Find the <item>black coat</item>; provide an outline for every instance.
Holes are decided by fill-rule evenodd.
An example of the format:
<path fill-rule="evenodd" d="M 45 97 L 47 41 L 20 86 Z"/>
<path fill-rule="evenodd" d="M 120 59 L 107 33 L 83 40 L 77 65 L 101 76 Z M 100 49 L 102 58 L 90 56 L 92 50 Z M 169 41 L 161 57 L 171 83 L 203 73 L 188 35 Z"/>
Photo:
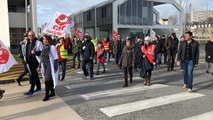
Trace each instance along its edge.
<path fill-rule="evenodd" d="M 206 62 L 208 62 L 213 63 L 213 50 L 212 52 L 213 48 L 213 42 L 209 42 L 211 41 L 207 42 L 205 46 L 206 58 Z M 210 56 L 210 58 L 207 57 Z"/>
<path fill-rule="evenodd" d="M 89 40 L 88 40 L 82 44 L 82 57 L 84 61 L 89 61 L 93 59 L 95 54 L 95 49 L 93 43 Z"/>
<path fill-rule="evenodd" d="M 119 63 L 121 65 L 124 67 L 133 67 L 134 66 L 135 56 L 134 48 L 135 47 L 131 46 L 128 48 L 125 46 L 122 51 L 121 57 Z"/>
<path fill-rule="evenodd" d="M 178 49 L 178 46 L 179 42 L 178 38 L 171 39 L 173 38 L 169 37 L 166 41 L 165 45 L 167 52 L 172 53 L 170 52 L 175 53 L 177 53 Z"/>
<path fill-rule="evenodd" d="M 192 39 L 192 52 L 191 50 L 192 55 L 192 59 L 194 64 L 198 64 L 199 62 L 199 43 L 196 41 Z M 186 60 L 187 45 L 188 44 L 187 41 L 185 41 L 181 43 L 179 47 L 178 55 L 177 60 L 183 62 Z"/>
<path fill-rule="evenodd" d="M 152 44 L 156 45 L 155 53 L 158 53 L 156 54 L 161 53 L 162 53 L 164 48 L 163 44 L 160 40 L 158 41 L 153 41 Z"/>

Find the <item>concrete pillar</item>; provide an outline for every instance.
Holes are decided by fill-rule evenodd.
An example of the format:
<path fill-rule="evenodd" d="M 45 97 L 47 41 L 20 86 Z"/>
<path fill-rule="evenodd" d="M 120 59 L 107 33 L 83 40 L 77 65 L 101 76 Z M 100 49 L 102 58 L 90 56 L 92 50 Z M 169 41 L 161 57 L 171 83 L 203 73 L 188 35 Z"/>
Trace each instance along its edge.
<path fill-rule="evenodd" d="M 30 0 L 31 9 L 32 23 L 32 31 L 34 31 L 36 36 L 38 36 L 37 22 L 37 2 L 36 1 L 38 0 Z"/>
<path fill-rule="evenodd" d="M 0 26 L 1 26 L 0 33 L 0 37 L 1 41 L 5 44 L 7 48 L 10 48 L 10 41 L 9 26 L 9 21 L 8 6 L 8 0 L 0 0 L 0 6 L 1 4 L 0 11 L 0 21 L 1 19 Z"/>

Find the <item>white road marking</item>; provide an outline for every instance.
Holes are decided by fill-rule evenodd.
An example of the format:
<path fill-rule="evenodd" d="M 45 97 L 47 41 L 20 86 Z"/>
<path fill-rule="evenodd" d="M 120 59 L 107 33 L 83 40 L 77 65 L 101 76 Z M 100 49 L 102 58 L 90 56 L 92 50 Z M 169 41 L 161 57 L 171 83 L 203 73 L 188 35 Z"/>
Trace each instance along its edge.
<path fill-rule="evenodd" d="M 82 83 L 70 85 L 68 85 L 64 86 L 68 89 L 74 89 L 83 87 L 92 86 L 96 86 L 100 84 L 100 85 L 104 85 L 109 84 L 118 83 L 124 80 L 123 79 L 123 78 L 119 79 L 116 79 L 108 81 L 100 81 L 92 82 Z M 134 81 L 135 80 L 142 80 L 142 78 L 138 77 L 133 77 L 133 83 Z"/>
<path fill-rule="evenodd" d="M 125 94 L 136 92 L 149 90 L 153 89 L 162 88 L 168 87 L 167 85 L 157 84 L 155 84 L 151 86 L 144 86 L 141 84 L 137 86 L 127 87 L 129 88 L 116 89 L 103 91 L 91 93 L 82 95 L 80 96 L 82 97 L 86 100 L 89 100 L 97 98 L 101 98 L 111 96 L 113 96 Z"/>
<path fill-rule="evenodd" d="M 79 71 L 76 73 L 80 74 L 83 74 L 83 71 Z M 100 74 L 103 70 L 104 69 L 99 69 Z M 111 69 L 106 69 L 106 71 L 109 71 Z M 96 70 L 92 71 L 94 72 L 98 71 Z"/>
<path fill-rule="evenodd" d="M 169 104 L 178 102 L 188 100 L 205 96 L 205 95 L 197 93 L 192 93 L 185 92 L 177 94 L 176 94 L 165 96 L 160 97 L 151 99 L 129 103 L 118 105 L 102 108 L 99 109 L 108 116 L 111 117 L 124 114 L 129 113 L 146 109 Z"/>
<path fill-rule="evenodd" d="M 193 116 L 182 120 L 212 120 L 213 118 L 213 111 L 205 113 L 199 115 Z"/>

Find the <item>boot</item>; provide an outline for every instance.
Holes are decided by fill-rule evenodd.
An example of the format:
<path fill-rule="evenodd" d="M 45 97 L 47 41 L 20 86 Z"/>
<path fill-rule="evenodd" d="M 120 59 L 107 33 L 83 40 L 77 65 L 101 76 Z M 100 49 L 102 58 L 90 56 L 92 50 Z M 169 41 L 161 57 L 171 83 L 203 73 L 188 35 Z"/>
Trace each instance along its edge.
<path fill-rule="evenodd" d="M 55 92 L 54 89 L 52 89 L 50 94 L 49 97 L 54 97 L 55 96 Z"/>
<path fill-rule="evenodd" d="M 125 82 L 123 86 L 123 87 L 127 87 L 128 85 L 128 78 L 126 77 L 125 76 L 124 81 Z"/>
<path fill-rule="evenodd" d="M 148 77 L 147 82 L 147 86 L 150 86 L 151 84 L 150 85 L 151 77 Z"/>
<path fill-rule="evenodd" d="M 5 90 L 1 90 L 0 88 L 0 100 L 2 98 L 4 93 L 5 93 Z"/>
<path fill-rule="evenodd" d="M 45 93 L 45 98 L 44 96 L 43 101 L 45 101 L 49 100 L 49 94 L 47 93 Z"/>
<path fill-rule="evenodd" d="M 147 85 L 147 80 L 148 79 L 144 78 L 144 85 Z"/>

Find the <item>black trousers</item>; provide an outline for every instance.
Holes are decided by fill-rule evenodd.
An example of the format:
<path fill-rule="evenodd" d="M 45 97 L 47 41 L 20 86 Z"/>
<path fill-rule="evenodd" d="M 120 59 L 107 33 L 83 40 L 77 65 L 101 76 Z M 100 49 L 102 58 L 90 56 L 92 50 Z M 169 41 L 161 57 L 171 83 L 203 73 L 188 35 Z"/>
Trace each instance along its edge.
<path fill-rule="evenodd" d="M 163 52 L 164 60 L 164 64 L 167 64 L 167 52 Z"/>
<path fill-rule="evenodd" d="M 25 62 L 22 58 L 22 62 L 24 66 L 24 70 L 19 76 L 17 79 L 17 82 L 20 82 L 24 76 L 28 73 L 28 70 Z"/>
<path fill-rule="evenodd" d="M 148 73 L 147 71 L 144 78 L 146 79 L 150 79 L 152 74 L 152 71 L 148 71 Z"/>
<path fill-rule="evenodd" d="M 176 52 L 168 52 L 168 71 L 173 70 L 174 70 L 175 59 L 176 57 Z"/>
<path fill-rule="evenodd" d="M 125 67 L 123 68 L 124 72 L 124 78 L 128 78 L 128 74 L 129 72 L 129 76 L 131 80 L 133 76 L 133 73 L 132 68 L 134 67 Z"/>
<path fill-rule="evenodd" d="M 94 65 L 93 60 L 83 60 L 82 65 L 82 69 L 84 73 L 84 76 L 88 76 L 89 74 L 87 68 L 86 70 L 86 66 L 88 63 L 90 73 L 90 77 L 93 77 L 93 67 Z"/>
<path fill-rule="evenodd" d="M 97 69 L 97 73 L 99 73 L 100 65 L 101 64 L 103 68 L 103 71 L 105 71 L 105 66 L 103 62 L 98 62 Z"/>
<path fill-rule="evenodd" d="M 47 80 L 49 81 L 45 81 L 45 95 L 49 96 L 50 92 L 54 92 L 54 89 L 53 80 Z"/>
<path fill-rule="evenodd" d="M 33 93 L 34 91 L 35 86 L 38 88 L 36 89 L 41 89 L 41 85 L 38 74 L 37 70 L 38 64 L 39 63 L 29 63 L 29 67 L 31 71 L 31 73 L 29 77 L 30 78 L 30 82 L 31 86 L 29 91 Z"/>

